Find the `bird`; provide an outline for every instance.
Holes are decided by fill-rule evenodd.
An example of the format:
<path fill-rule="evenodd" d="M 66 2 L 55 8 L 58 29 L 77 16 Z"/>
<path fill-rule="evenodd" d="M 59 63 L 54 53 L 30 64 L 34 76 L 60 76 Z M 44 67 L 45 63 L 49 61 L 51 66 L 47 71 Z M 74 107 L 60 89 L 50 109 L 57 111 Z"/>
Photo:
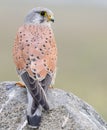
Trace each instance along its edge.
<path fill-rule="evenodd" d="M 27 120 L 29 127 L 34 128 L 36 128 L 40 126 L 42 111 L 43 109 L 47 111 L 49 110 L 49 105 L 47 97 L 47 92 L 49 88 L 49 86 L 53 85 L 55 80 L 56 75 L 57 63 L 57 49 L 55 37 L 53 31 L 51 24 L 52 23 L 54 22 L 54 15 L 52 11 L 50 9 L 42 7 L 35 7 L 29 11 L 24 20 L 24 24 L 21 26 L 19 28 L 16 35 L 15 40 L 13 47 L 13 60 L 15 64 L 17 73 L 27 89 L 28 104 L 27 109 Z"/>

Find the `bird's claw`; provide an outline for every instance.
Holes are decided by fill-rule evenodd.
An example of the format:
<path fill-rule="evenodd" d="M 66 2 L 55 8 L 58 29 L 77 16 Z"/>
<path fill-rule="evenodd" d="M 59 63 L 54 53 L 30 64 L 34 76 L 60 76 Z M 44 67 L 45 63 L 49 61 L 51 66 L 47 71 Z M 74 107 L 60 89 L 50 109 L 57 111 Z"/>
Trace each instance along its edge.
<path fill-rule="evenodd" d="M 15 85 L 16 86 L 18 86 L 22 88 L 25 88 L 25 85 L 24 84 L 20 82 L 16 82 Z"/>
<path fill-rule="evenodd" d="M 54 88 L 51 84 L 48 88 L 53 89 Z"/>

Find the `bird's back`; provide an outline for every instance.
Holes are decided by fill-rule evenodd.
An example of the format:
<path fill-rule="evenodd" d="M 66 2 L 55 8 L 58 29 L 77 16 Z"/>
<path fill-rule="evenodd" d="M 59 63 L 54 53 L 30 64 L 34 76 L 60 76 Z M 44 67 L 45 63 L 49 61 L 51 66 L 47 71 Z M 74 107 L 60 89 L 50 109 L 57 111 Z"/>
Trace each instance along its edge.
<path fill-rule="evenodd" d="M 49 74 L 53 77 L 56 69 L 57 51 L 56 45 L 53 32 L 51 28 L 51 27 L 43 25 L 35 24 L 37 25 L 30 24 L 26 24 L 22 26 L 18 30 L 14 45 L 13 52 L 14 61 L 16 65 L 18 72 L 20 73 L 24 70 L 26 70 L 29 74 L 30 76 L 34 78 L 39 78 L 37 79 L 41 80 L 45 78 L 47 74 Z"/>

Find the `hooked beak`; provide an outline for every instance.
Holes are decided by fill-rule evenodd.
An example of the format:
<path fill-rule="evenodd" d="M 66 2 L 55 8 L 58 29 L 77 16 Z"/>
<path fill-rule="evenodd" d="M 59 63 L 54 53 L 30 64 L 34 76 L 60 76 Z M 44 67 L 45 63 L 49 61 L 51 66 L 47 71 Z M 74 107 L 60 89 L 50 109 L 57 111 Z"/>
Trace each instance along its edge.
<path fill-rule="evenodd" d="M 50 15 L 47 16 L 48 20 L 49 21 L 54 22 L 54 17 Z"/>
<path fill-rule="evenodd" d="M 51 20 L 54 24 L 54 19 L 50 19 L 50 22 Z"/>

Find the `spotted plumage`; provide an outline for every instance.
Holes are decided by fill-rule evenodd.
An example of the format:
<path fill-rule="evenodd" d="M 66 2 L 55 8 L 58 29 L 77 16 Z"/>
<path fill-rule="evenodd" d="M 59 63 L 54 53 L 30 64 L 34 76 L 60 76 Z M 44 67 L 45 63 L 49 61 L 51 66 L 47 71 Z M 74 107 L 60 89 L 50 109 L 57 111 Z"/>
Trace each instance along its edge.
<path fill-rule="evenodd" d="M 54 80 L 55 75 L 56 71 L 57 53 L 56 43 L 55 40 L 53 32 L 50 23 L 54 21 L 53 17 L 53 13 L 48 9 L 38 7 L 40 8 L 35 8 L 30 11 L 26 17 L 25 22 L 18 30 L 13 49 L 13 56 L 17 71 L 19 75 L 25 84 L 28 92 L 28 105 L 27 116 L 28 124 L 32 127 L 36 127 L 39 125 L 40 121 L 42 106 L 45 110 L 49 110 L 49 106 L 47 101 L 46 94 L 48 88 L 52 83 Z M 39 110 L 39 115 L 38 113 Z"/>
<path fill-rule="evenodd" d="M 42 80 L 46 77 L 47 73 L 51 75 L 53 77 L 55 72 L 56 66 L 56 62 L 57 56 L 56 51 L 57 51 L 54 37 L 52 29 L 49 27 L 44 25 L 40 25 L 38 24 L 36 25 L 24 25 L 19 28 L 15 42 L 14 47 L 13 56 L 14 54 L 14 59 L 16 66 L 19 71 L 23 69 L 27 70 L 27 71 L 31 77 L 35 78 L 35 77 L 40 80 Z"/>

